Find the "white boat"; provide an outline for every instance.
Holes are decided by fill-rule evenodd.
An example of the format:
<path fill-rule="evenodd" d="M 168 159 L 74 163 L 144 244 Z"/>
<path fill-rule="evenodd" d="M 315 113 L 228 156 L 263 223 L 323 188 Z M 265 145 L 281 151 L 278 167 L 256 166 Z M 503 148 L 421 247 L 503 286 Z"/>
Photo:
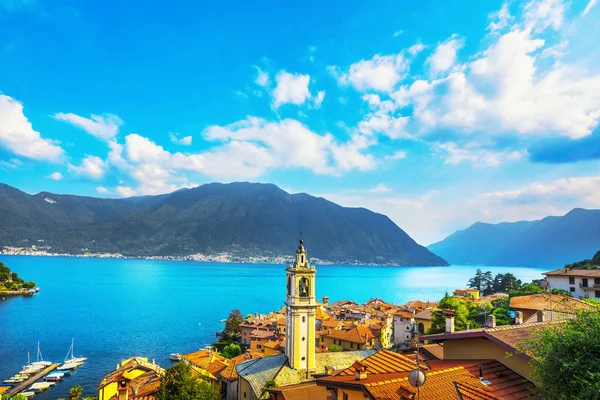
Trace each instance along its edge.
<path fill-rule="evenodd" d="M 88 359 L 85 357 L 74 357 L 74 338 L 72 338 L 72 343 L 64 360 L 65 364 L 70 362 L 77 363 L 82 363 L 86 361 Z"/>
<path fill-rule="evenodd" d="M 35 392 L 31 391 L 24 391 L 26 392 L 21 392 L 20 395 L 22 395 L 28 398 L 31 397 L 35 396 Z"/>
<path fill-rule="evenodd" d="M 50 387 L 55 385 L 55 382 L 39 382 L 32 384 L 28 390 L 31 391 L 37 392 L 41 392 L 48 389 Z"/>
<path fill-rule="evenodd" d="M 75 362 L 69 361 L 58 367 L 59 370 L 72 370 L 77 368 L 83 364 L 83 362 Z"/>

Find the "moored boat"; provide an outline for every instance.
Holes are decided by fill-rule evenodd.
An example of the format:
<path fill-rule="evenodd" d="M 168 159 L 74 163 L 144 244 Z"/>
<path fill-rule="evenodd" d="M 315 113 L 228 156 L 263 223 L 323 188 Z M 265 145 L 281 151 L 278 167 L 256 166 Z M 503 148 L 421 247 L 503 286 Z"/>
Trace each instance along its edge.
<path fill-rule="evenodd" d="M 35 392 L 31 391 L 24 391 L 26 392 L 21 392 L 20 395 L 22 395 L 28 398 L 31 397 L 33 397 L 35 394 Z"/>
<path fill-rule="evenodd" d="M 181 361 L 182 359 L 182 355 L 179 353 L 171 353 L 170 356 L 170 360 L 175 361 Z"/>
<path fill-rule="evenodd" d="M 82 356 L 80 357 L 74 357 L 74 338 L 72 338 L 72 343 L 65 358 L 64 363 L 77 363 L 81 364 L 87 360 L 87 358 Z"/>

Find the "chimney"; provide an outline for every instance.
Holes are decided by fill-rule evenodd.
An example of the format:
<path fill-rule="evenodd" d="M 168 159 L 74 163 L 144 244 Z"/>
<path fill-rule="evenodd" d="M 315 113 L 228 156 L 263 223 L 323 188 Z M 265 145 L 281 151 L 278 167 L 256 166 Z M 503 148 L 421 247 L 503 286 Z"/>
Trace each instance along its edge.
<path fill-rule="evenodd" d="M 454 324 L 455 317 L 455 313 L 454 310 L 449 309 L 445 309 L 447 310 L 444 310 L 444 315 L 446 318 L 446 324 L 445 322 L 446 327 L 445 332 L 448 333 L 454 333 L 455 329 Z"/>
<path fill-rule="evenodd" d="M 328 296 L 322 296 L 322 301 L 323 305 L 328 306 L 329 298 Z"/>
<path fill-rule="evenodd" d="M 487 328 L 495 328 L 496 326 L 496 318 L 494 315 L 490 315 L 486 317 L 488 318 L 487 319 L 486 324 Z"/>
<path fill-rule="evenodd" d="M 522 324 L 523 322 L 523 313 L 520 311 L 516 311 L 515 314 L 515 324 L 518 325 Z"/>
<path fill-rule="evenodd" d="M 128 380 L 123 378 L 121 378 L 118 383 L 117 392 L 118 396 L 117 397 L 118 400 L 128 400 L 129 384 Z"/>
<path fill-rule="evenodd" d="M 538 310 L 537 313 L 537 322 L 544 322 L 546 321 L 546 317 L 543 310 Z"/>
<path fill-rule="evenodd" d="M 367 378 L 367 366 L 363 364 L 357 360 L 352 366 L 355 370 L 355 380 L 360 381 L 358 380 L 363 380 Z"/>

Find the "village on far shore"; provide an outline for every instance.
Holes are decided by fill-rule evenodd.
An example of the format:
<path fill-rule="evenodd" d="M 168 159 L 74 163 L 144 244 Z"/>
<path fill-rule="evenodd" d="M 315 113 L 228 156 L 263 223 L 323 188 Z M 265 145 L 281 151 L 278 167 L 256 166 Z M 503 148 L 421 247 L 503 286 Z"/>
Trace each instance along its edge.
<path fill-rule="evenodd" d="M 503 399 L 546 398 L 533 383 L 532 353 L 527 340 L 542 330 L 568 323 L 581 311 L 598 309 L 600 294 L 600 267 L 573 265 L 546 273 L 543 280 L 523 284 L 510 274 L 502 274 L 492 277 L 491 273 L 478 270 L 465 289 L 457 289 L 437 302 L 415 300 L 399 306 L 374 297 L 362 305 L 348 300 L 331 301 L 326 295 L 319 300 L 315 297 L 316 269 L 307 261 L 307 253 L 301 238 L 293 263 L 286 268 L 286 298 L 284 307 L 268 314 L 250 314 L 244 317 L 238 310 L 233 310 L 214 344 L 189 354 L 172 354 L 170 359 L 186 364 L 193 374 L 211 385 L 217 398 L 230 400 L 263 399 L 279 400 L 306 399 L 317 400 L 384 399 Z M 133 357 L 123 361 L 103 378 L 97 387 L 99 400 L 153 399 L 160 389 L 165 370 L 146 357 Z"/>

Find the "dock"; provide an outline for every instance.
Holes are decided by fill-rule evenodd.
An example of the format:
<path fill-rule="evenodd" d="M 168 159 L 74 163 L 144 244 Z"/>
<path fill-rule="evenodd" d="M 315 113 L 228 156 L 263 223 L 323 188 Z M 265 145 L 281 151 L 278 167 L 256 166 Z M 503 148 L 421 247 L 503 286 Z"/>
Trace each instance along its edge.
<path fill-rule="evenodd" d="M 48 374 L 59 366 L 60 366 L 60 363 L 55 363 L 33 375 L 25 381 L 20 383 L 19 385 L 11 388 L 4 393 L 4 395 L 13 396 L 23 391 L 34 383 Z"/>

